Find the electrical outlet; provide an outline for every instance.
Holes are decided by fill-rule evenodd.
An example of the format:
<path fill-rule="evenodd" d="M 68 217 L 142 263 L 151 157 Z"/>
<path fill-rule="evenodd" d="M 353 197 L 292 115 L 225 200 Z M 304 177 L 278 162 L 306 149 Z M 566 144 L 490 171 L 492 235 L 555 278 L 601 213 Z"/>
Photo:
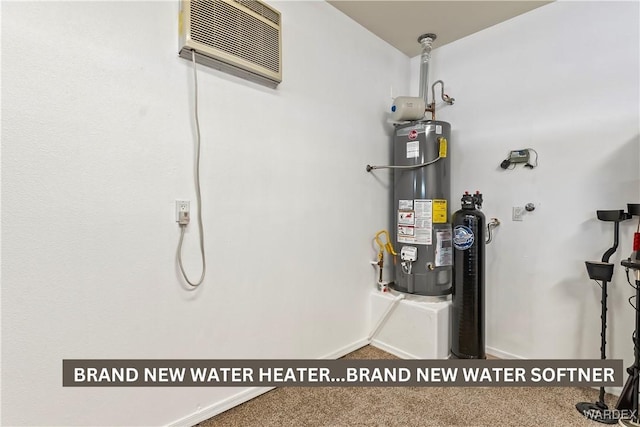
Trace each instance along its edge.
<path fill-rule="evenodd" d="M 190 201 L 180 200 L 176 200 L 176 222 L 187 225 L 189 221 L 190 211 Z"/>
<path fill-rule="evenodd" d="M 512 207 L 512 221 L 523 221 L 523 216 L 525 211 L 525 207 Z"/>

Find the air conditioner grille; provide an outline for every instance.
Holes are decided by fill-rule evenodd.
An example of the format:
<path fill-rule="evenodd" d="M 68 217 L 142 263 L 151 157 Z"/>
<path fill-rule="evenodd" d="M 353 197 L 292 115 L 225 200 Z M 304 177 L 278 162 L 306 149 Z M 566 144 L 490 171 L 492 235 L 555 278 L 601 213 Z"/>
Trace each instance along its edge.
<path fill-rule="evenodd" d="M 269 20 L 275 24 L 280 24 L 280 18 L 279 14 L 263 4 L 254 0 L 233 0 L 261 16 Z"/>
<path fill-rule="evenodd" d="M 256 64 L 279 74 L 280 63 L 279 56 L 279 30 L 259 19 L 234 7 L 223 1 L 211 0 L 198 0 L 192 1 L 191 26 L 191 36 L 193 40 Z M 237 1 L 240 3 L 257 3 L 255 2 Z"/>

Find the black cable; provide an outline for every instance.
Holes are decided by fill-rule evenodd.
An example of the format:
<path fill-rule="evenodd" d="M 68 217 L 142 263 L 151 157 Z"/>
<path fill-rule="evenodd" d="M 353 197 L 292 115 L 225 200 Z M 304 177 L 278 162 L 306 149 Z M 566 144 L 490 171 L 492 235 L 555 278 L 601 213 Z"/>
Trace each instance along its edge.
<path fill-rule="evenodd" d="M 630 281 L 629 272 L 629 268 L 625 268 L 626 276 L 628 284 L 632 287 L 632 288 L 637 290 L 637 287 Z"/>

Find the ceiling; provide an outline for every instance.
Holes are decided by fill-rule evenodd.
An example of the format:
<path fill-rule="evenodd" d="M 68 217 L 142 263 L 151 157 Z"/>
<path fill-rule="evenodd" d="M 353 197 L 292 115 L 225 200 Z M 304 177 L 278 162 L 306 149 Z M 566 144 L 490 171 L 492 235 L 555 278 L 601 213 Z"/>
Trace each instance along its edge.
<path fill-rule="evenodd" d="M 432 1 L 370 1 L 366 0 L 350 1 L 326 1 L 375 34 L 410 57 L 420 54 L 421 48 L 416 38 L 425 33 L 434 33 L 438 36 L 433 45 L 435 48 L 454 41 L 551 2 L 549 1 Z"/>

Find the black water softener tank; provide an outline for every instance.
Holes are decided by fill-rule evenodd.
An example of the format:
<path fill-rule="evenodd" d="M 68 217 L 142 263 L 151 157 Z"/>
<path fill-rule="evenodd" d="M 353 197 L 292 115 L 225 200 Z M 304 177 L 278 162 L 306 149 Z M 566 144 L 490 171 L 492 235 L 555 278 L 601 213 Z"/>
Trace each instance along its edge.
<path fill-rule="evenodd" d="M 454 257 L 453 279 L 452 320 L 451 337 L 451 352 L 453 358 L 466 359 L 486 359 L 484 334 L 485 324 L 485 300 L 484 296 L 485 280 L 484 274 L 485 260 L 485 216 L 480 210 L 482 203 L 482 196 L 478 191 L 473 196 L 466 191 L 461 200 L 463 208 L 455 212 L 452 218 Z"/>

